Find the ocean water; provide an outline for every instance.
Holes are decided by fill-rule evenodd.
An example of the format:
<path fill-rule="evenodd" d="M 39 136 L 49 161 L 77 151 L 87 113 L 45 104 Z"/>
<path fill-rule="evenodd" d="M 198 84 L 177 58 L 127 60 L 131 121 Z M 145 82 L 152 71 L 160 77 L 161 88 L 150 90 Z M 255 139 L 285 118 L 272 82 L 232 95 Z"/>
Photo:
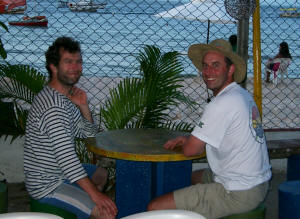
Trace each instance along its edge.
<path fill-rule="evenodd" d="M 32 16 L 38 14 L 48 16 L 48 28 L 37 28 L 9 26 L 8 21 L 20 19 L 24 15 L 16 15 L 4 14 L 0 15 L 0 20 L 8 25 L 10 33 L 6 33 L 0 28 L 1 38 L 8 53 L 7 61 L 13 64 L 28 64 L 46 74 L 44 54 L 50 44 L 58 37 L 64 35 L 73 37 L 81 43 L 84 62 L 84 75 L 91 75 L 115 77 L 122 77 L 139 74 L 137 56 L 145 45 L 156 45 L 162 52 L 177 51 L 181 54 L 184 70 L 183 74 L 192 75 L 197 74 L 186 54 L 189 45 L 196 43 L 205 43 L 207 38 L 207 22 L 169 18 L 161 18 L 153 16 L 161 12 L 189 2 L 190 1 L 166 0 L 108 0 L 106 8 L 95 13 L 79 12 L 72 12 L 67 8 L 57 8 L 57 1 L 51 0 L 32 1 L 27 0 L 28 8 L 27 15 Z M 298 49 L 300 45 L 300 19 L 294 18 L 279 18 L 280 6 L 261 6 L 261 33 L 262 67 L 268 58 L 276 55 L 280 42 L 285 41 L 289 43 L 293 61 L 289 68 L 289 76 L 294 77 L 300 77 L 297 69 L 300 65 L 299 53 Z M 210 40 L 217 38 L 227 38 L 232 34 L 237 32 L 237 24 L 212 24 L 209 31 Z M 253 75 L 252 50 L 252 24 L 250 20 L 249 37 L 249 43 L 248 76 Z"/>

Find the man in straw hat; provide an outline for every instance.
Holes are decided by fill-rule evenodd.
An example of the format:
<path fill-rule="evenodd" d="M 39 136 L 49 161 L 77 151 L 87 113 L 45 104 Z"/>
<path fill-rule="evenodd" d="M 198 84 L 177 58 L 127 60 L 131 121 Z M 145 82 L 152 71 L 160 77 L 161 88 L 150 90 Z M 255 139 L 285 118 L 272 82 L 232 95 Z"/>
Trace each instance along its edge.
<path fill-rule="evenodd" d="M 178 146 L 182 146 L 185 156 L 191 156 L 203 153 L 205 149 L 210 169 L 194 171 L 192 175 L 192 181 L 193 185 L 156 198 L 149 203 L 148 210 L 174 209 L 182 209 L 194 211 L 208 218 L 217 218 L 237 213 L 249 211 L 257 207 L 265 198 L 268 188 L 268 182 L 271 177 L 271 172 L 265 138 L 258 109 L 251 95 L 238 84 L 244 79 L 246 72 L 246 65 L 242 58 L 234 53 L 229 42 L 218 38 L 209 44 L 196 44 L 189 47 L 188 55 L 198 70 L 202 72 L 203 79 L 208 89 L 212 90 L 214 97 L 206 106 L 199 123 L 188 137 L 178 137 L 167 142 L 164 147 L 168 149 L 172 149 Z"/>

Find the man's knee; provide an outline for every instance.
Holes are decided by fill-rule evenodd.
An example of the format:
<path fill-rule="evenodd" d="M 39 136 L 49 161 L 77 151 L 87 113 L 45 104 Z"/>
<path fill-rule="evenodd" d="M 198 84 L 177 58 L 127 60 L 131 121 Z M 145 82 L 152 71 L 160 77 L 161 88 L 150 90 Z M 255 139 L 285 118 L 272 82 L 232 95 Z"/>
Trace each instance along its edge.
<path fill-rule="evenodd" d="M 176 209 L 176 207 L 173 193 L 168 193 L 154 199 L 148 204 L 147 209 L 148 211 L 155 210 L 175 209 Z"/>
<path fill-rule="evenodd" d="M 157 205 L 156 199 L 153 200 L 149 203 L 147 207 L 147 211 L 158 210 L 156 207 Z"/>

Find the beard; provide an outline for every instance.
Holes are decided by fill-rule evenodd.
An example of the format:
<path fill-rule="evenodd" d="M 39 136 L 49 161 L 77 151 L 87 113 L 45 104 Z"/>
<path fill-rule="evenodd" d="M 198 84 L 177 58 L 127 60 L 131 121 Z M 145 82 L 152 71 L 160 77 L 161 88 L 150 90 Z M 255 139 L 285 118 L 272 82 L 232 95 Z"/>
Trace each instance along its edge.
<path fill-rule="evenodd" d="M 81 72 L 80 74 L 79 72 L 77 77 L 70 77 L 69 75 L 61 73 L 58 73 L 57 78 L 60 83 L 66 86 L 72 86 L 76 84 L 79 80 L 81 75 Z"/>

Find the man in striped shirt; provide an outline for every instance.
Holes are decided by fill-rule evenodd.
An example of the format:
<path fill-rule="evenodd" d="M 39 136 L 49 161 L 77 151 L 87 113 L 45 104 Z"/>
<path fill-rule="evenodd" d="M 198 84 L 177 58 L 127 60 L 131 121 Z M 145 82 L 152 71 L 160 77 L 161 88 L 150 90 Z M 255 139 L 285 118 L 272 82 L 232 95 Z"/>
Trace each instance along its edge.
<path fill-rule="evenodd" d="M 46 67 L 49 73 L 49 82 L 35 98 L 31 107 L 27 121 L 24 154 L 24 163 L 25 181 L 26 187 L 31 197 L 45 203 L 55 205 L 70 211 L 76 214 L 78 218 L 114 218 L 117 213 L 117 207 L 111 199 L 101 192 L 101 190 L 106 182 L 107 173 L 104 169 L 91 165 L 82 165 L 75 151 L 75 138 L 93 137 L 97 131 L 90 112 L 85 91 L 75 86 L 79 79 L 82 73 L 82 59 L 80 46 L 78 42 L 68 37 L 60 37 L 51 45 L 46 53 Z"/>

